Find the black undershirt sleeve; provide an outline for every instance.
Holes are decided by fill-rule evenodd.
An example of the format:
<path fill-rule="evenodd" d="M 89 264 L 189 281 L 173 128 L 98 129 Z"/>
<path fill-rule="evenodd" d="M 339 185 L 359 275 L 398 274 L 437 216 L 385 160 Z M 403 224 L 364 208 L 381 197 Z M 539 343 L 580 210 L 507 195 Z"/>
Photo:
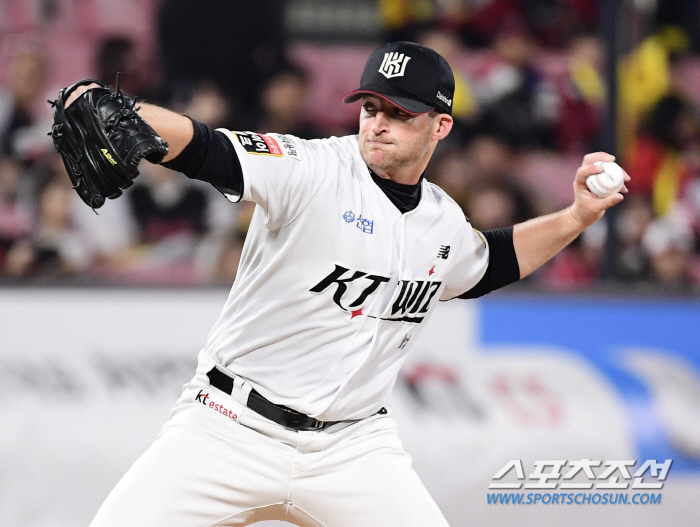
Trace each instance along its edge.
<path fill-rule="evenodd" d="M 189 178 L 208 182 L 224 194 L 241 196 L 243 192 L 243 178 L 242 169 L 234 147 L 228 138 L 224 133 L 214 130 L 200 122 L 191 119 L 194 129 L 193 138 L 190 142 L 176 158 L 161 164 L 167 168 L 183 173 Z"/>
<path fill-rule="evenodd" d="M 490 230 L 483 232 L 489 246 L 489 261 L 486 272 L 482 278 L 472 289 L 457 297 L 464 299 L 476 298 L 512 283 L 520 279 L 520 271 L 513 243 L 513 226 L 505 228 Z"/>

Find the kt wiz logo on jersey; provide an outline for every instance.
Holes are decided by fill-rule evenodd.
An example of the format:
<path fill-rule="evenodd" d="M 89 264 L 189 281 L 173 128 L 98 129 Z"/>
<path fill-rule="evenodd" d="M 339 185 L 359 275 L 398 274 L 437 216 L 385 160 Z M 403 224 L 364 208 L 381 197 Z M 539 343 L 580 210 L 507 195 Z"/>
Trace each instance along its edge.
<path fill-rule="evenodd" d="M 361 315 L 371 318 L 418 323 L 422 322 L 429 310 L 431 305 L 442 282 L 426 280 L 399 280 L 396 290 L 392 298 L 391 308 L 388 316 L 379 317 L 363 313 L 363 307 L 369 297 L 377 291 L 382 284 L 388 282 L 389 278 L 357 270 L 353 271 L 336 263 L 335 268 L 330 273 L 308 291 L 319 295 L 329 289 L 333 292 L 332 301 L 343 310 L 351 313 L 351 319 Z M 354 294 L 347 294 L 350 285 L 361 285 L 360 289 L 354 288 Z"/>

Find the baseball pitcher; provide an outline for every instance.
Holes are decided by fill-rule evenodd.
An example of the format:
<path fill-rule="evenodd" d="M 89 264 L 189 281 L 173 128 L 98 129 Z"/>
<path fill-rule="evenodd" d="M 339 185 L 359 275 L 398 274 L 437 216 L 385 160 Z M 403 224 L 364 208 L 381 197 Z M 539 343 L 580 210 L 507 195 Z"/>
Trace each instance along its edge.
<path fill-rule="evenodd" d="M 451 197 L 423 177 L 437 143 L 451 132 L 454 79 L 449 64 L 435 51 L 411 42 L 396 42 L 377 49 L 369 57 L 358 88 L 347 95 L 344 102 L 361 101 L 358 135 L 305 141 L 289 135 L 211 129 L 187 117 L 145 103 L 139 108 L 125 93 L 85 81 L 60 92 L 52 135 L 77 190 L 86 203 L 95 209 L 130 185 L 142 157 L 217 187 L 230 201 L 252 200 L 256 207 L 242 254 L 238 276 L 198 358 L 198 366 L 155 442 L 118 483 L 95 517 L 92 527 L 178 527 L 241 526 L 275 518 L 306 527 L 434 527 L 448 524 L 412 468 L 410 456 L 403 449 L 387 401 L 403 360 L 440 301 L 477 297 L 525 277 L 557 253 L 623 198 L 621 192 L 599 199 L 586 188 L 586 178 L 603 170 L 595 161 L 613 161 L 608 153 L 587 154 L 574 178 L 574 203 L 563 211 L 503 229 L 478 233 Z"/>

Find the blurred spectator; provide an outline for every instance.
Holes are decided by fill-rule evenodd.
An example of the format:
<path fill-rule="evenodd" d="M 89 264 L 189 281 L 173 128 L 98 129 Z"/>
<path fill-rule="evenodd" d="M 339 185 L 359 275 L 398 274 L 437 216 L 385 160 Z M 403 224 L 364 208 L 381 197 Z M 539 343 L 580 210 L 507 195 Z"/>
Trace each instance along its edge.
<path fill-rule="evenodd" d="M 24 51 L 17 54 L 12 61 L 10 75 L 10 86 L 6 89 L 0 90 L 0 157 L 7 156 L 13 156 L 24 161 L 32 161 L 52 149 L 52 142 L 46 133 L 51 126 L 47 123 L 41 122 L 36 113 L 39 100 L 45 95 L 46 88 L 47 66 L 45 59 L 41 54 L 31 51 Z"/>
<path fill-rule="evenodd" d="M 648 279 L 650 274 L 649 257 L 642 244 L 644 234 L 654 217 L 650 199 L 646 196 L 641 194 L 627 196 L 620 209 L 616 223 L 619 245 L 618 254 L 615 272 L 615 276 L 624 280 L 643 280 Z"/>
<path fill-rule="evenodd" d="M 508 226 L 534 217 L 536 213 L 532 198 L 517 178 L 514 168 L 517 156 L 513 149 L 504 142 L 493 136 L 482 135 L 475 137 L 466 149 L 449 148 L 438 154 L 428 168 L 428 179 L 442 188 L 461 206 L 476 228 L 483 229 Z"/>
<path fill-rule="evenodd" d="M 81 200 L 76 192 L 72 192 L 71 211 L 74 224 L 89 242 L 94 254 L 93 263 L 90 271 L 96 276 L 102 277 L 109 276 L 113 269 L 121 264 L 121 258 L 136 244 L 136 227 L 128 198 L 124 195 L 117 199 L 107 201 L 99 210 L 97 214 Z M 68 180 L 60 156 L 56 155 L 54 163 L 56 172 L 61 173 Z"/>
<path fill-rule="evenodd" d="M 461 4 L 461 8 L 455 6 L 447 13 L 451 24 L 457 24 L 460 28 L 463 40 L 468 46 L 488 46 L 502 27 L 503 23 L 518 20 L 518 23 L 525 24 L 525 19 L 522 9 L 517 0 L 485 0 L 481 2 L 471 2 L 463 1 L 454 3 Z"/>
<path fill-rule="evenodd" d="M 174 237 L 192 239 L 197 239 L 207 232 L 206 217 L 207 200 L 203 191 L 191 185 L 182 175 L 158 165 L 148 165 L 143 167 L 143 174 L 139 181 L 127 195 L 139 230 L 139 238 L 142 243 L 157 243 Z"/>
<path fill-rule="evenodd" d="M 442 188 L 464 210 L 466 210 L 470 187 L 471 182 L 469 168 L 464 152 L 457 149 L 447 149 L 435 155 L 431 161 L 426 173 L 428 180 Z"/>
<path fill-rule="evenodd" d="M 237 129 L 250 129 L 255 123 L 260 107 L 260 96 L 262 84 L 276 72 L 282 63 L 286 39 L 284 19 L 286 1 L 280 0 L 258 0 L 254 2 L 242 2 L 226 0 L 164 0 L 160 12 L 159 28 L 162 63 L 167 84 L 174 92 L 175 99 L 181 99 L 180 92 L 188 92 L 196 85 L 206 80 L 217 86 L 232 105 L 232 113 Z"/>
<path fill-rule="evenodd" d="M 563 49 L 567 44 L 572 36 L 597 30 L 599 0 L 519 0 L 522 11 L 539 42 L 544 45 L 551 48 Z"/>
<path fill-rule="evenodd" d="M 559 110 L 559 100 L 553 85 L 535 68 L 536 56 L 535 42 L 521 19 L 510 19 L 502 23 L 493 44 L 495 54 L 480 72 L 475 80 L 477 97 L 483 110 L 481 122 L 483 131 L 502 137 L 514 145 L 527 148 L 555 148 L 555 126 Z"/>
<path fill-rule="evenodd" d="M 697 0 L 665 0 L 657 3 L 655 21 L 658 27 L 671 26 L 679 26 L 691 40 L 692 48 L 694 53 L 700 54 L 700 5 Z"/>
<path fill-rule="evenodd" d="M 51 173 L 37 188 L 37 214 L 36 223 L 29 238 L 14 244 L 7 255 L 5 263 L 5 273 L 11 276 L 37 278 L 63 278 L 72 276 L 89 268 L 93 255 L 89 242 L 75 226 L 71 212 L 71 201 L 74 196 L 74 191 L 68 179 Z"/>
<path fill-rule="evenodd" d="M 31 231 L 32 221 L 31 208 L 28 203 L 22 201 L 19 196 L 20 192 L 20 180 L 22 169 L 20 164 L 10 159 L 0 160 L 0 272 L 4 266 L 5 256 L 15 243 L 29 235 Z"/>
<path fill-rule="evenodd" d="M 515 151 L 505 141 L 493 136 L 483 135 L 475 138 L 468 147 L 466 159 L 470 174 L 470 184 L 474 189 L 481 186 L 490 187 L 496 187 L 507 197 L 512 209 L 508 217 L 512 218 L 511 224 L 525 221 L 536 216 L 536 212 L 532 197 L 519 181 L 515 167 L 517 157 Z M 469 205 L 467 211 L 468 215 L 473 214 Z"/>
<path fill-rule="evenodd" d="M 237 214 L 241 204 L 232 204 L 227 200 L 212 186 L 201 182 L 188 180 L 179 174 L 171 173 L 170 177 L 180 189 L 186 188 L 194 191 L 199 203 L 195 208 L 200 208 L 203 203 L 205 207 L 204 215 L 190 216 L 196 225 L 206 225 L 205 232 L 217 235 L 211 240 L 205 240 L 202 246 L 196 249 L 197 254 L 196 271 L 198 275 L 197 279 L 206 280 L 212 279 L 211 262 L 219 246 L 218 239 L 222 233 L 228 232 L 236 222 Z M 176 103 L 173 109 L 179 113 L 186 115 L 213 128 L 220 128 L 239 129 L 232 113 L 232 107 L 230 102 L 214 82 L 202 81 L 194 87 L 187 100 Z M 194 246 L 189 250 L 195 250 Z"/>
<path fill-rule="evenodd" d="M 415 41 L 417 30 L 427 24 L 434 21 L 437 15 L 436 4 L 433 0 L 377 0 L 380 18 L 385 31 L 384 40 L 388 42 L 406 40 Z M 462 2 L 451 2 L 453 6 Z"/>
<path fill-rule="evenodd" d="M 426 25 L 438 23 L 442 26 L 457 31 L 465 44 L 474 47 L 488 46 L 493 40 L 504 20 L 520 19 L 526 24 L 541 44 L 551 47 L 560 48 L 566 45 L 571 35 L 596 30 L 598 7 L 598 0 L 396 0 L 377 0 L 381 19 L 386 31 L 385 40 L 414 40 L 417 33 Z"/>
<path fill-rule="evenodd" d="M 692 236 L 689 230 L 682 224 L 669 217 L 655 219 L 648 227 L 643 236 L 643 246 L 649 255 L 653 278 L 668 288 L 672 288 L 679 291 L 691 282 L 692 246 Z"/>
<path fill-rule="evenodd" d="M 689 47 L 688 37 L 679 27 L 665 26 L 642 42 L 633 52 L 619 64 L 619 108 L 618 139 L 620 150 L 625 151 L 632 141 L 641 121 L 663 97 L 667 95 L 672 85 L 672 74 L 671 65 L 678 55 L 686 51 Z"/>
<path fill-rule="evenodd" d="M 507 189 L 493 184 L 483 184 L 472 190 L 467 201 L 466 213 L 474 227 L 481 231 L 491 229 L 507 227 L 516 223 L 515 219 L 517 207 L 515 198 Z"/>
<path fill-rule="evenodd" d="M 97 270 L 102 277 L 116 282 L 179 285 L 199 283 L 202 274 L 197 267 L 197 253 L 207 229 L 207 197 L 204 191 L 194 186 L 183 176 L 161 166 L 144 163 L 141 167 L 141 175 L 133 187 L 126 192 L 124 198 L 130 207 L 130 212 L 134 219 L 136 244 L 130 247 L 121 245 L 112 252 L 104 254 Z"/>
<path fill-rule="evenodd" d="M 538 281 L 554 289 L 565 290 L 579 289 L 589 286 L 601 276 L 601 265 L 607 233 L 606 223 L 598 222 L 587 229 L 566 248 L 557 255 L 535 275 Z"/>
<path fill-rule="evenodd" d="M 323 133 L 304 119 L 304 108 L 309 96 L 308 91 L 309 87 L 307 75 L 303 69 L 290 65 L 277 72 L 262 88 L 262 117 L 255 129 L 260 133 L 274 132 L 293 135 L 305 139 L 311 139 L 323 137 Z"/>
<path fill-rule="evenodd" d="M 141 99 L 150 97 L 149 91 L 145 86 L 144 74 L 134 42 L 130 37 L 112 36 L 103 39 L 98 43 L 95 59 L 95 68 L 98 80 L 112 87 L 116 87 L 117 74 L 121 72 L 120 87 L 132 97 L 137 96 Z"/>
<path fill-rule="evenodd" d="M 433 28 L 420 33 L 418 42 L 438 52 L 450 65 L 454 74 L 455 86 L 452 108 L 452 115 L 455 120 L 455 125 L 446 139 L 441 142 L 441 149 L 447 144 L 456 144 L 465 141 L 474 124 L 478 110 L 475 97 L 469 81 L 466 76 L 458 67 L 458 56 L 462 50 L 458 37 L 454 32 L 442 29 Z"/>
<path fill-rule="evenodd" d="M 558 150 L 567 153 L 582 153 L 600 150 L 597 146 L 605 103 L 605 86 L 600 72 L 602 63 L 603 51 L 598 39 L 590 36 L 583 36 L 574 39 L 570 47 L 566 76 L 558 89 L 560 100 L 556 132 Z"/>
<path fill-rule="evenodd" d="M 184 114 L 213 128 L 225 127 L 230 128 L 236 128 L 232 122 L 231 107 L 230 102 L 216 85 L 207 81 L 202 81 L 189 93 L 186 101 L 175 104 L 175 111 Z"/>
<path fill-rule="evenodd" d="M 688 175 L 690 169 L 682 159 L 682 150 L 700 139 L 700 127 L 694 110 L 687 102 L 674 95 L 662 98 L 653 109 L 639 136 L 634 142 L 627 155 L 626 169 L 633 177 L 628 186 L 631 193 L 641 193 L 651 198 L 654 211 L 657 216 L 663 216 L 673 209 L 679 196 L 684 180 Z"/>
<path fill-rule="evenodd" d="M 682 190 L 680 199 L 673 211 L 674 216 L 679 217 L 687 225 L 688 225 L 693 233 L 695 241 L 694 244 L 696 253 L 700 253 L 700 143 L 696 143 L 693 147 L 686 149 L 684 153 L 684 161 L 688 167 L 692 175 L 687 181 Z"/>

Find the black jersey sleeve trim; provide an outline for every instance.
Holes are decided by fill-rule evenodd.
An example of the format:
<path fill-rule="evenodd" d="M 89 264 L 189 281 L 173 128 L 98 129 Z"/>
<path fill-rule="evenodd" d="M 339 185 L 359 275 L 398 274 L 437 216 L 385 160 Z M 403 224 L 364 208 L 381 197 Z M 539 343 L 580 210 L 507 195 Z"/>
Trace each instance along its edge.
<path fill-rule="evenodd" d="M 244 183 L 241 165 L 233 145 L 226 135 L 222 132 L 214 130 L 200 122 L 192 119 L 193 127 L 193 138 L 190 142 L 176 158 L 161 164 L 167 168 L 184 173 L 187 177 L 207 182 L 211 184 L 226 196 L 230 201 L 233 196 L 238 202 L 243 194 Z"/>
<path fill-rule="evenodd" d="M 483 232 L 489 248 L 489 262 L 484 276 L 472 289 L 457 297 L 464 299 L 476 298 L 517 281 L 520 279 L 520 270 L 513 242 L 513 226 L 507 228 L 490 230 Z"/>

